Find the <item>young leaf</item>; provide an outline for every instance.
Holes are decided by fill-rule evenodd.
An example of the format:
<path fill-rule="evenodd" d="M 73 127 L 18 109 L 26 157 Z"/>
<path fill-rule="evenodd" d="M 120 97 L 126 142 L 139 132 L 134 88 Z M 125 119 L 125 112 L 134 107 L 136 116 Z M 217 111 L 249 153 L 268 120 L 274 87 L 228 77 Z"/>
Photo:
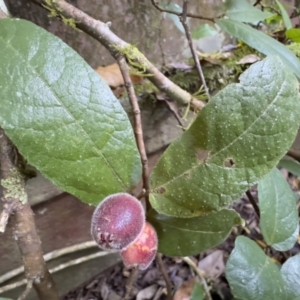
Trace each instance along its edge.
<path fill-rule="evenodd" d="M 258 192 L 260 212 L 260 225 L 262 233 L 267 244 L 273 246 L 276 250 L 285 251 L 292 248 L 297 240 L 297 234 L 293 235 L 294 233 L 298 226 L 298 213 L 293 192 L 285 179 L 281 173 L 276 167 L 273 170 L 258 182 Z M 295 237 L 289 240 L 292 235 Z M 282 242 L 286 242 L 283 245 Z"/>
<path fill-rule="evenodd" d="M 278 299 L 283 300 L 287 300 L 286 295 L 285 286 L 278 267 L 262 250 L 255 242 L 243 236 L 238 236 L 235 242 L 235 247 L 230 256 L 227 262 L 226 269 L 226 276 L 234 296 L 239 299 L 248 300 L 273 300 Z"/>
<path fill-rule="evenodd" d="M 285 25 L 286 29 L 291 29 L 293 27 L 292 24 L 292 23 L 288 14 L 286 10 L 279 0 L 275 0 L 281 12 L 282 18 Z"/>
<path fill-rule="evenodd" d="M 245 24 L 236 21 L 230 20 L 220 19 L 215 21 L 223 30 L 247 44 L 253 48 L 266 55 L 278 55 L 285 64 L 290 67 L 297 77 L 300 78 L 300 62 L 293 52 L 284 45 L 264 33 L 253 28 Z"/>
<path fill-rule="evenodd" d="M 282 158 L 279 162 L 277 166 L 285 169 L 292 174 L 298 176 L 300 176 L 300 163 L 297 161 L 293 159 L 286 158 Z"/>
<path fill-rule="evenodd" d="M 96 74 L 78 54 L 58 38 L 26 20 L 8 19 L 0 20 L 0 47 L 1 51 L 0 62 L 0 125 L 18 148 L 23 156 L 33 165 L 39 169 L 45 176 L 62 189 L 71 193 L 88 203 L 96 204 L 107 195 L 117 192 L 128 190 L 139 181 L 141 172 L 140 160 L 136 146 L 131 126 L 126 114 L 106 83 Z"/>
<path fill-rule="evenodd" d="M 240 83 L 229 85 L 215 96 L 202 110 L 193 124 L 183 135 L 172 143 L 162 156 L 153 171 L 151 178 L 151 185 L 152 189 L 150 199 L 153 208 L 162 214 L 180 217 L 189 217 L 201 215 L 205 212 L 219 209 L 235 201 L 251 185 L 270 171 L 287 151 L 294 140 L 298 129 L 300 104 L 298 90 L 298 83 L 292 72 L 276 57 L 270 57 L 254 64 L 240 77 Z"/>
<path fill-rule="evenodd" d="M 233 226 L 241 225 L 243 221 L 237 213 L 233 210 L 224 209 L 217 212 L 211 212 L 204 216 L 185 219 L 181 218 L 176 218 L 158 214 L 153 210 L 148 213 L 147 218 L 155 228 L 157 232 L 159 240 L 159 252 L 169 256 L 185 256 L 194 255 L 208 249 L 216 246 L 223 242 L 227 238 L 231 231 Z"/>
<path fill-rule="evenodd" d="M 204 298 L 205 296 L 205 292 L 203 286 L 196 282 L 193 289 L 192 293 L 190 297 L 190 300 L 202 300 L 206 298 Z"/>
<path fill-rule="evenodd" d="M 273 14 L 269 12 L 265 11 L 262 11 L 257 8 L 253 6 L 246 0 L 227 0 L 225 5 L 226 7 L 226 11 L 225 13 L 228 18 L 232 20 L 256 24 L 259 22 L 271 17 Z"/>
<path fill-rule="evenodd" d="M 285 283 L 287 296 L 287 300 L 300 300 L 300 284 L 299 286 L 300 278 L 300 255 L 298 254 L 294 256 L 289 258 L 283 265 L 281 269 L 281 274 Z"/>
<path fill-rule="evenodd" d="M 204 24 L 197 26 L 192 32 L 191 34 L 193 39 L 200 39 L 208 36 L 212 36 L 217 34 L 219 32 L 216 29 L 208 24 Z"/>
<path fill-rule="evenodd" d="M 286 38 L 287 38 L 297 43 L 300 43 L 300 29 L 298 28 L 292 28 L 290 29 L 285 32 Z"/>

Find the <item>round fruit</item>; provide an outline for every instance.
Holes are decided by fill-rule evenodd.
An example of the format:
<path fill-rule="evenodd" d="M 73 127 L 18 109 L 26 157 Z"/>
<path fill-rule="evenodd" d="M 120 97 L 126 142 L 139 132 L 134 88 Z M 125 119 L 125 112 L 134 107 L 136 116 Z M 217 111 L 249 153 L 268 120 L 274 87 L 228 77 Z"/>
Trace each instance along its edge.
<path fill-rule="evenodd" d="M 152 262 L 156 255 L 158 245 L 158 241 L 156 231 L 150 223 L 146 222 L 142 232 L 134 243 L 133 243 L 127 248 L 121 251 L 121 255 L 124 265 L 129 268 L 132 267 L 139 267 L 139 269 L 144 270 L 148 268 Z"/>
<path fill-rule="evenodd" d="M 126 248 L 135 241 L 140 234 L 145 223 L 145 213 L 141 202 L 129 194 L 125 193 L 119 193 L 108 196 L 100 203 L 95 210 L 92 218 L 91 233 L 94 239 L 102 249 L 113 249 L 120 250 Z"/>

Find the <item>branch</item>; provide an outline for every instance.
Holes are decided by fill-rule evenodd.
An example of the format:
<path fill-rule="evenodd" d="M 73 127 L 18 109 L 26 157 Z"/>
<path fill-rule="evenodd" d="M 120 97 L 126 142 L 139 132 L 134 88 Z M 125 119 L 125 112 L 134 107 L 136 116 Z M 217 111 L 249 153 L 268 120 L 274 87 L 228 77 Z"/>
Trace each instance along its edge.
<path fill-rule="evenodd" d="M 161 8 L 158 3 L 158 1 L 151 0 L 152 3 L 155 8 L 162 12 L 164 12 L 176 15 L 179 17 L 183 16 L 182 15 L 182 13 L 177 12 L 173 10 L 165 9 Z M 213 22 L 217 18 L 221 18 L 225 15 L 223 14 L 214 18 L 211 18 L 202 16 L 187 12 L 186 15 L 188 17 L 189 17 L 197 19 L 205 20 Z"/>
<path fill-rule="evenodd" d="M 131 66 L 137 68 L 146 75 L 149 80 L 159 89 L 167 94 L 172 99 L 173 99 L 182 105 L 188 105 L 189 103 L 194 110 L 199 110 L 203 108 L 205 104 L 194 97 L 179 87 L 166 77 L 151 63 L 147 59 L 138 49 L 122 40 L 109 29 L 110 25 L 108 22 L 107 24 L 95 19 L 63 0 L 52 1 L 46 0 L 31 0 L 43 5 L 50 10 L 54 10 L 57 15 L 64 19 L 73 20 L 78 28 L 97 40 L 104 46 L 117 61 L 120 55 L 125 55 L 127 60 Z M 48 6 L 50 1 L 51 7 Z"/>
<path fill-rule="evenodd" d="M 4 201 L 4 206 L 10 209 L 6 211 L 7 215 L 7 219 L 12 212 L 11 219 L 13 226 L 13 236 L 17 243 L 20 250 L 25 272 L 25 275 L 28 282 L 33 281 L 33 285 L 38 294 L 39 298 L 43 300 L 51 299 L 55 300 L 59 299 L 56 291 L 55 284 L 46 266 L 43 256 L 40 239 L 36 231 L 33 214 L 30 206 L 27 201 L 27 195 L 25 191 L 25 183 L 24 178 L 17 167 L 18 163 L 18 155 L 15 148 L 2 129 L 0 127 L 0 156 L 1 174 L 2 178 L 1 183 L 3 187 L 3 194 L 2 201 Z"/>
<path fill-rule="evenodd" d="M 259 219 L 260 217 L 260 211 L 258 206 L 255 200 L 250 191 L 251 190 L 247 190 L 246 193 L 247 196 L 254 209 L 254 210 L 256 213 L 258 217 Z"/>
<path fill-rule="evenodd" d="M 134 115 L 134 132 L 137 145 L 140 154 L 142 165 L 143 189 L 144 187 L 147 207 L 148 209 L 149 195 L 150 191 L 149 176 L 148 160 L 145 146 L 143 137 L 143 133 L 141 115 L 140 109 L 138 104 L 138 100 L 136 96 L 132 82 L 130 76 L 128 67 L 126 61 L 124 57 L 120 57 L 118 60 L 119 65 L 124 81 L 127 92 L 130 102 Z"/>
<path fill-rule="evenodd" d="M 164 264 L 160 253 L 157 253 L 156 258 L 156 262 L 159 269 L 163 277 L 166 284 L 167 292 L 167 300 L 172 300 L 172 295 L 173 285 L 169 277 Z"/>
<path fill-rule="evenodd" d="M 201 66 L 198 55 L 195 48 L 194 43 L 193 43 L 190 31 L 186 21 L 187 13 L 188 0 L 184 0 L 183 7 L 182 15 L 180 18 L 180 20 L 184 28 L 185 32 L 191 51 L 193 58 L 195 62 L 198 73 L 199 76 L 202 82 L 202 84 L 205 90 L 208 100 L 210 100 L 210 96 L 208 87 L 207 86 L 203 72 Z"/>

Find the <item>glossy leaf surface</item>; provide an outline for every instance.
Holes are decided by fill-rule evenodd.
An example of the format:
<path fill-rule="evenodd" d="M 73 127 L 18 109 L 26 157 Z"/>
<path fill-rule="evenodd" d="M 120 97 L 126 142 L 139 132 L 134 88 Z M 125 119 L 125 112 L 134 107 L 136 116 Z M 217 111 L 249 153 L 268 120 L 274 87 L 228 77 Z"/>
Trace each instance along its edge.
<path fill-rule="evenodd" d="M 226 277 L 230 285 L 232 293 L 236 298 L 246 300 L 275 300 L 273 299 L 287 300 L 284 283 L 280 273 L 279 267 L 271 260 L 255 242 L 243 236 L 238 236 L 235 242 L 235 247 L 230 256 L 227 262 L 226 269 Z"/>
<path fill-rule="evenodd" d="M 236 21 L 223 19 L 220 19 L 215 21 L 223 30 L 247 44 L 253 48 L 266 55 L 275 55 L 279 56 L 284 63 L 293 71 L 298 78 L 300 78 L 300 62 L 293 52 L 284 45 L 262 32 L 255 29 L 248 25 Z"/>
<path fill-rule="evenodd" d="M 185 219 L 181 218 L 176 218 L 158 214 L 152 210 L 148 215 L 147 218 L 155 228 L 157 232 L 159 241 L 159 252 L 169 256 L 185 256 L 197 254 L 203 251 L 216 246 L 221 243 L 227 238 L 231 231 L 233 226 L 242 224 L 243 222 L 238 214 L 233 210 L 225 209 L 217 212 L 212 212 L 204 216 Z"/>
<path fill-rule="evenodd" d="M 289 258 L 283 265 L 281 269 L 281 273 L 284 281 L 285 283 L 287 295 L 287 300 L 300 300 L 300 284 L 299 286 L 300 279 L 300 255 L 298 254 L 294 256 Z"/>
<path fill-rule="evenodd" d="M 150 195 L 150 201 L 155 210 L 162 214 L 180 217 L 190 217 L 200 215 L 207 211 L 218 210 L 234 201 L 255 182 L 269 172 L 286 152 L 294 140 L 298 129 L 299 119 L 299 105 L 298 82 L 292 72 L 276 57 L 269 57 L 260 62 L 253 64 L 240 78 L 240 83 L 229 85 L 215 96 L 202 110 L 190 128 L 179 138 L 172 143 L 162 156 L 153 171 L 151 178 L 152 193 Z"/>
<path fill-rule="evenodd" d="M 285 251 L 291 249 L 297 241 L 297 232 L 298 224 L 298 213 L 294 195 L 289 185 L 281 173 L 276 167 L 273 170 L 258 182 L 258 193 L 260 212 L 260 223 L 261 231 L 265 240 L 268 245 L 273 246 L 276 250 Z"/>
<path fill-rule="evenodd" d="M 62 189 L 71 193 L 88 203 L 96 204 L 109 194 L 128 190 L 139 181 L 141 172 L 140 160 L 136 146 L 132 129 L 126 113 L 107 85 L 87 64 L 78 54 L 58 38 L 26 20 L 6 19 L 0 21 L 0 47 L 1 51 L 0 60 L 0 125 L 12 140 L 29 163 L 38 168 L 45 176 Z"/>

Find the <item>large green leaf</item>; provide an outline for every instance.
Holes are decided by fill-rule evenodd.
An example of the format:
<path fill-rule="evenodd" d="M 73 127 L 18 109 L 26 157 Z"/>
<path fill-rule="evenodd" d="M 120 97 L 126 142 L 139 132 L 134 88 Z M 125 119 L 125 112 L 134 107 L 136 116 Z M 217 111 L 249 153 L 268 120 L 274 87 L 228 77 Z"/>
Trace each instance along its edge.
<path fill-rule="evenodd" d="M 300 256 L 299 254 L 289 258 L 283 265 L 281 269 L 281 273 L 284 281 L 285 283 L 287 295 L 287 300 L 300 300 L 300 284 L 299 286 L 300 278 Z"/>
<path fill-rule="evenodd" d="M 181 218 L 175 218 L 157 214 L 153 210 L 148 214 L 147 218 L 155 228 L 157 232 L 159 240 L 159 252 L 169 256 L 185 256 L 194 255 L 220 244 L 227 238 L 231 231 L 233 226 L 242 224 L 242 220 L 238 214 L 233 210 L 224 209 L 217 212 L 211 212 L 204 216 L 185 219 Z"/>
<path fill-rule="evenodd" d="M 201 300 L 205 299 L 205 291 L 203 287 L 203 286 L 196 282 L 193 289 L 192 293 L 189 299 L 192 300 Z"/>
<path fill-rule="evenodd" d="M 280 171 L 276 167 L 273 170 L 258 182 L 258 190 L 260 213 L 260 225 L 262 233 L 267 244 L 273 246 L 276 250 L 285 251 L 291 249 L 297 241 L 297 232 L 295 233 L 298 227 L 298 213 L 294 195 L 290 187 Z"/>
<path fill-rule="evenodd" d="M 242 22 L 254 23 L 255 24 L 266 19 L 271 17 L 273 14 L 269 12 L 265 11 L 262 11 L 257 8 L 253 6 L 246 0 L 227 0 L 225 4 L 226 8 L 226 12 L 225 13 L 228 18 L 234 20 Z"/>
<path fill-rule="evenodd" d="M 128 190 L 139 181 L 141 172 L 140 161 L 131 126 L 126 114 L 106 83 L 96 74 L 78 54 L 58 38 L 26 20 L 6 19 L 0 21 L 0 125 L 16 145 L 22 154 L 48 178 L 62 189 L 75 195 L 86 202 L 96 204 L 107 195 L 116 192 Z"/>
<path fill-rule="evenodd" d="M 253 28 L 247 25 L 236 21 L 223 19 L 220 19 L 215 21 L 223 30 L 237 38 L 241 40 L 253 48 L 266 55 L 278 55 L 285 64 L 290 67 L 297 77 L 300 78 L 300 62 L 293 52 L 284 45 L 264 33 Z"/>
<path fill-rule="evenodd" d="M 204 108 L 190 128 L 178 139 L 173 142 L 160 159 L 152 173 L 151 178 L 152 192 L 149 199 L 155 210 L 163 214 L 181 217 L 190 217 L 200 215 L 208 211 L 217 210 L 233 202 L 251 185 L 270 171 L 287 151 L 294 140 L 298 130 L 300 105 L 298 90 L 298 83 L 292 72 L 276 57 L 270 57 L 253 65 L 240 77 L 240 83 L 229 85 L 215 96 Z"/>
<path fill-rule="evenodd" d="M 286 293 L 284 283 L 278 267 L 262 250 L 255 242 L 243 236 L 239 236 L 235 242 L 235 247 L 228 260 L 226 266 L 226 277 L 230 285 L 232 293 L 236 298 L 246 300 L 276 300 L 274 299 L 286 300 Z"/>

